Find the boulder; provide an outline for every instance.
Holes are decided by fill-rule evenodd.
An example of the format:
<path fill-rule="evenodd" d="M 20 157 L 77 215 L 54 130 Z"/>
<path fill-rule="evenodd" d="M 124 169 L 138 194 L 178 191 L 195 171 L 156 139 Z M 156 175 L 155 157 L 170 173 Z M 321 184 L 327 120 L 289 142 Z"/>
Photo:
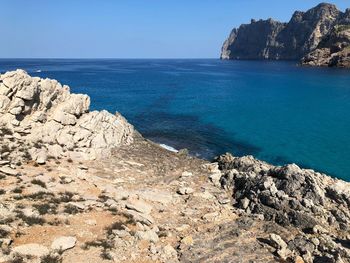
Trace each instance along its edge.
<path fill-rule="evenodd" d="M 55 250 L 64 251 L 74 247 L 77 241 L 76 237 L 70 236 L 62 236 L 57 238 L 52 242 L 51 247 L 51 249 Z"/>

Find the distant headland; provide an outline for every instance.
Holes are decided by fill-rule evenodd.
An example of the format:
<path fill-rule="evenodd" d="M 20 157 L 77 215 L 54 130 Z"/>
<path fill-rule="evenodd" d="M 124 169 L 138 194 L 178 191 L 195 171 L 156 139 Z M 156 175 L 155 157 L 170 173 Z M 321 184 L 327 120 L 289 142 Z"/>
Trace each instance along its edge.
<path fill-rule="evenodd" d="M 244 60 L 299 60 L 301 64 L 315 66 L 344 67 L 350 67 L 350 8 L 343 12 L 339 11 L 335 5 L 326 3 L 322 3 L 305 12 L 295 11 L 289 23 L 284 23 L 271 19 L 255 21 L 253 18 L 250 24 L 243 24 L 238 28 L 234 28 L 223 45 L 221 55 L 221 59 Z"/>

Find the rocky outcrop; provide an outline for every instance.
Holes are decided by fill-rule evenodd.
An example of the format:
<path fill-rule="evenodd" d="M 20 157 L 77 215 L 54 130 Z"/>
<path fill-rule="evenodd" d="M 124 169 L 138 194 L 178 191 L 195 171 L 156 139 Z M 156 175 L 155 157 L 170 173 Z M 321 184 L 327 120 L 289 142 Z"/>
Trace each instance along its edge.
<path fill-rule="evenodd" d="M 234 206 L 246 212 L 244 213 L 260 216 L 267 221 L 272 221 L 286 228 L 296 228 L 299 232 L 295 235 L 290 235 L 287 247 L 283 245 L 284 260 L 292 255 L 292 251 L 303 257 L 306 262 L 319 262 L 314 259 L 322 257 L 328 260 L 323 262 L 335 262 L 340 258 L 350 261 L 350 255 L 347 245 L 343 246 L 348 241 L 350 228 L 350 184 L 310 170 L 301 169 L 294 164 L 278 167 L 259 161 L 250 156 L 244 157 L 233 157 L 230 153 L 219 157 L 217 161 L 222 172 L 221 185 L 233 193 Z M 274 236 L 272 242 L 277 243 L 278 237 Z"/>
<path fill-rule="evenodd" d="M 271 19 L 258 21 L 252 20 L 250 24 L 243 24 L 238 29 L 234 29 L 222 47 L 221 59 L 251 59 L 292 60 L 299 60 L 306 56 L 306 61 L 310 61 L 314 57 L 331 56 L 324 51 L 322 56 L 318 50 L 315 54 L 308 55 L 309 53 L 320 49 L 323 41 L 332 43 L 332 45 L 344 35 L 335 38 L 328 35 L 345 25 L 349 23 L 349 9 L 344 14 L 338 10 L 335 5 L 323 3 L 305 12 L 296 11 L 288 23 L 282 23 Z M 334 62 L 328 64 L 334 66 L 343 65 L 343 62 Z M 342 61 L 341 57 L 338 59 L 334 58 L 333 60 Z M 313 64 L 317 65 L 317 62 L 308 64 Z M 343 54 L 337 54 L 343 57 Z"/>
<path fill-rule="evenodd" d="M 335 26 L 332 30 L 320 43 L 316 49 L 305 56 L 302 60 L 303 65 L 317 66 L 340 67 L 350 67 L 350 23 L 348 24 L 343 24 Z M 350 9 L 349 12 L 350 15 Z"/>
<path fill-rule="evenodd" d="M 1 141 L 7 140 L 10 142 L 2 144 L 1 159 L 5 160 L 15 158 L 19 161 L 26 157 L 30 157 L 42 165 L 48 157 L 58 157 L 71 154 L 86 159 L 91 159 L 108 155 L 111 149 L 119 145 L 130 143 L 133 139 L 135 129 L 117 112 L 114 116 L 106 111 L 89 111 L 90 99 L 87 95 L 71 94 L 68 86 L 62 85 L 55 80 L 45 79 L 29 76 L 24 70 L 17 70 L 0 75 L 0 113 Z"/>

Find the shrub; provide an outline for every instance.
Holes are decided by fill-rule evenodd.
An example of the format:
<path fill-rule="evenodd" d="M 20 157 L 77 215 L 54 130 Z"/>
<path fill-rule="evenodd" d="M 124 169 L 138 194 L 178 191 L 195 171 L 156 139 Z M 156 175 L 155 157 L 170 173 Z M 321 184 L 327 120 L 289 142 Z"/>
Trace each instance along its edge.
<path fill-rule="evenodd" d="M 22 193 L 23 189 L 21 187 L 17 187 L 11 191 L 14 193 L 15 193 L 19 194 Z"/>
<path fill-rule="evenodd" d="M 61 263 L 62 261 L 62 257 L 59 255 L 51 254 L 47 254 L 49 255 L 46 255 L 42 257 L 41 256 L 40 263 Z"/>
<path fill-rule="evenodd" d="M 17 213 L 17 217 L 20 218 L 24 222 L 30 226 L 35 225 L 42 225 L 46 222 L 45 219 L 41 218 L 42 217 L 29 216 L 23 215 L 25 214 L 21 211 L 17 210 L 16 213 Z"/>
<path fill-rule="evenodd" d="M 33 184 L 39 185 L 40 186 L 44 188 L 47 188 L 46 183 L 38 179 L 34 179 L 30 182 Z"/>
<path fill-rule="evenodd" d="M 56 204 L 52 204 L 46 203 L 44 204 L 34 204 L 33 207 L 35 207 L 38 211 L 40 215 L 51 214 L 57 214 L 57 206 Z"/>
<path fill-rule="evenodd" d="M 80 212 L 80 209 L 73 205 L 69 204 L 67 204 L 64 209 L 64 212 L 68 214 L 76 214 Z"/>

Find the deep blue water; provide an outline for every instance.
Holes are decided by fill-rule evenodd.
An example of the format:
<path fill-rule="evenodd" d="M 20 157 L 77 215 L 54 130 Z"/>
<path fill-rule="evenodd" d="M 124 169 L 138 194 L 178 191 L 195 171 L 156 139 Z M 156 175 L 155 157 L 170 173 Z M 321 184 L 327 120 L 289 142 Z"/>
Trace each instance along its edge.
<path fill-rule="evenodd" d="M 237 155 L 251 154 L 266 161 L 276 164 L 283 164 L 293 162 L 307 168 L 312 168 L 350 181 L 350 71 L 341 69 L 309 68 L 299 67 L 293 62 L 222 61 L 218 60 L 59 60 L 50 59 L 36 60 L 7 60 L 1 59 L 0 64 L 0 72 L 20 68 L 27 70 L 31 75 L 53 78 L 70 86 L 73 92 L 86 93 L 90 95 L 93 109 L 106 109 L 112 112 L 119 111 L 146 137 L 160 143 L 164 143 L 177 148 L 188 148 L 191 153 L 210 159 L 216 155 L 229 151 Z"/>

